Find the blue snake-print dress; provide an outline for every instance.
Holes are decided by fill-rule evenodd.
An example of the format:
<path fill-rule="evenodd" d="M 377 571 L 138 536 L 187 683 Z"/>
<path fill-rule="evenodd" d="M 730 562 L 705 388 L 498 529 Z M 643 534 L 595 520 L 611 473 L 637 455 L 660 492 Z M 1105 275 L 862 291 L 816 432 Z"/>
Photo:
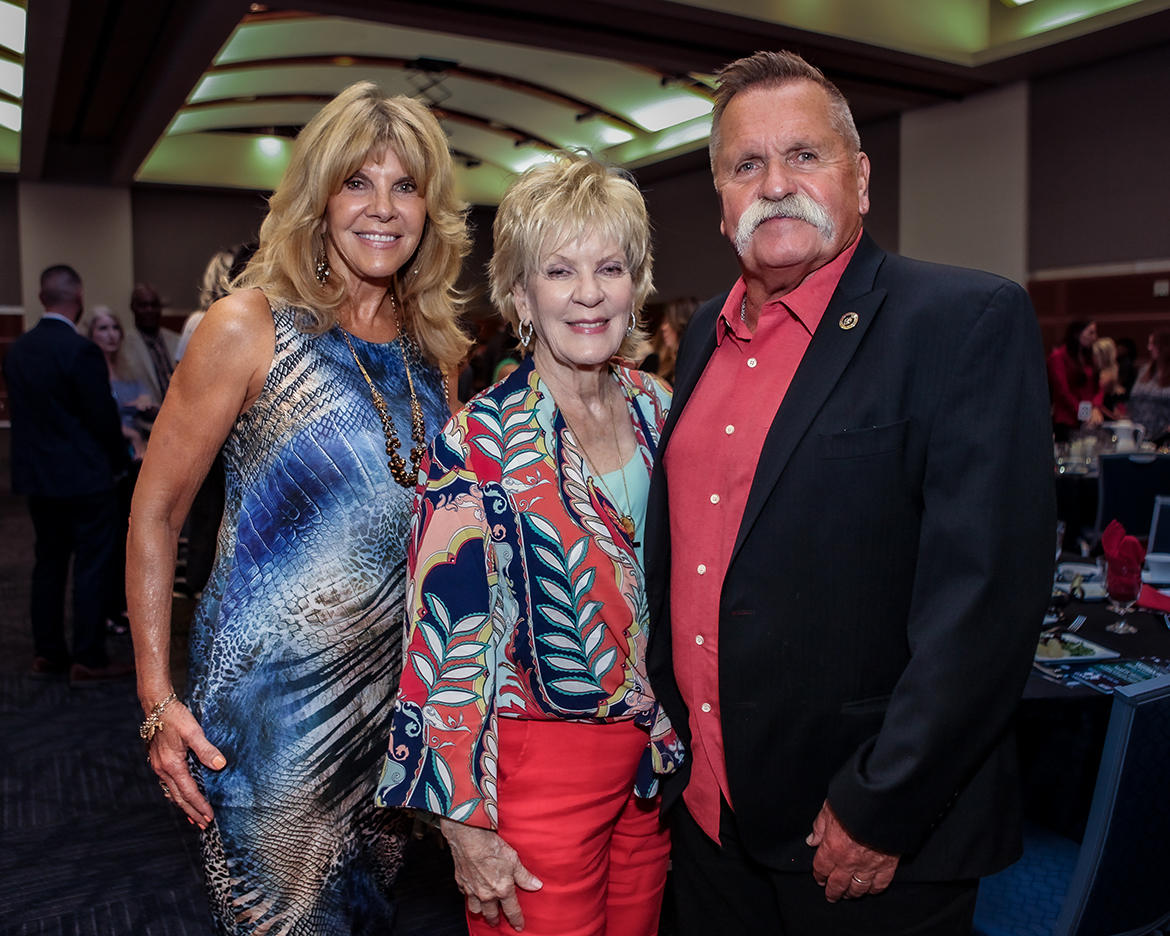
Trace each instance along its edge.
<path fill-rule="evenodd" d="M 294 309 L 275 310 L 276 348 L 261 396 L 237 421 L 223 448 L 227 495 L 215 566 L 192 624 L 189 705 L 209 739 L 228 759 L 220 772 L 192 766 L 217 817 L 203 835 L 203 854 L 213 915 L 220 934 L 313 935 L 388 933 L 395 913 L 388 891 L 400 864 L 404 839 L 402 815 L 374 807 L 373 796 L 401 667 L 405 550 L 414 491 L 395 483 L 387 466 L 384 431 L 369 390 L 338 327 L 316 337 L 294 328 Z M 353 346 L 387 403 L 409 465 L 410 437 L 409 393 L 400 341 L 377 345 L 353 338 Z M 423 407 L 428 441 L 448 419 L 441 375 L 407 345 L 414 385 Z"/>

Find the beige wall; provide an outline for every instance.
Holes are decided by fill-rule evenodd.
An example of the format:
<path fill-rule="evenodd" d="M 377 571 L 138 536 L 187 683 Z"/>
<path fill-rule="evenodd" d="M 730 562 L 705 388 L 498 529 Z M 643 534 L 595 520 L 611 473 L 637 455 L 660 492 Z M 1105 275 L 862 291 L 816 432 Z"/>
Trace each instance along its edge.
<path fill-rule="evenodd" d="M 991 271 L 1023 283 L 1027 277 L 1028 88 L 1022 82 L 956 102 L 903 114 L 901 129 L 899 252 L 915 258 Z"/>
<path fill-rule="evenodd" d="M 128 299 L 133 286 L 133 259 L 130 193 L 128 189 L 69 185 L 21 181 L 18 192 L 22 290 L 26 330 L 38 320 L 42 310 L 37 298 L 40 272 L 48 266 L 63 263 L 73 266 L 84 280 L 86 309 L 103 303 L 124 317 L 128 317 Z"/>

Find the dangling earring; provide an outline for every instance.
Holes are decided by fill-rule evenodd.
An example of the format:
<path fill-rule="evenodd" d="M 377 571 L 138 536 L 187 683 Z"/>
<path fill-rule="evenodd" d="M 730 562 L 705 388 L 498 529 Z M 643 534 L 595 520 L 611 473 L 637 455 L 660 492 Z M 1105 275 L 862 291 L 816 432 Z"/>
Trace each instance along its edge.
<path fill-rule="evenodd" d="M 520 322 L 518 330 L 518 337 L 522 345 L 526 348 L 533 339 L 534 331 L 534 327 L 531 320 Z M 527 326 L 527 333 L 524 332 Z"/>
<path fill-rule="evenodd" d="M 326 284 L 331 274 L 331 268 L 329 263 L 324 241 L 324 236 L 322 236 L 321 250 L 316 260 L 315 267 L 315 275 L 318 282 L 322 285 Z"/>
<path fill-rule="evenodd" d="M 625 333 L 627 337 L 632 336 L 637 326 L 637 319 L 635 310 L 631 310 L 630 317 L 630 322 L 626 329 Z"/>

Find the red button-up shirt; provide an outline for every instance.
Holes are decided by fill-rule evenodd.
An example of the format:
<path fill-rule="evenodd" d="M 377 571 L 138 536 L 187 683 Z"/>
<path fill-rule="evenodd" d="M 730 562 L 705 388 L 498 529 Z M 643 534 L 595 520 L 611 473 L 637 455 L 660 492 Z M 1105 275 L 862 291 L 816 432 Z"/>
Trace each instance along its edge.
<path fill-rule="evenodd" d="M 742 278 L 735 284 L 716 323 L 717 345 L 671 436 L 665 455 L 671 522 L 671 623 L 675 677 L 690 716 L 692 772 L 683 797 L 694 819 L 711 838 L 719 842 L 720 795 L 734 807 L 728 784 L 721 727 L 718 672 L 719 608 L 722 586 L 765 438 L 820 320 L 857 245 L 856 239 L 839 257 L 808 276 L 794 291 L 763 306 L 754 335 L 739 315 L 746 287 Z"/>

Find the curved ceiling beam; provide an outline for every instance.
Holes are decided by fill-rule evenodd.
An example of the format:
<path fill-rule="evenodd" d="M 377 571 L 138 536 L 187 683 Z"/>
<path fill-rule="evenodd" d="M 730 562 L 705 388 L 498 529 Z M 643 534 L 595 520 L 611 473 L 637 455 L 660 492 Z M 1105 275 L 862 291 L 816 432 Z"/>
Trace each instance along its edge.
<path fill-rule="evenodd" d="M 571 96 L 537 83 L 487 70 L 465 66 L 455 62 L 430 58 L 408 59 L 395 57 L 334 55 L 313 55 L 249 60 L 225 65 L 214 65 L 206 70 L 207 76 L 260 68 L 274 68 L 312 66 L 326 66 L 349 67 L 356 66 L 394 68 L 431 74 L 441 73 L 487 84 L 530 95 L 575 111 L 578 120 L 602 117 L 635 134 L 642 132 L 640 128 L 625 118 L 598 105 Z"/>
<path fill-rule="evenodd" d="M 525 130 L 494 120 L 436 105 L 428 105 L 439 120 L 448 119 L 457 122 L 468 124 L 495 134 L 511 138 L 516 146 L 534 144 L 553 151 L 561 149 L 557 144 Z M 332 95 L 300 94 L 269 94 L 208 100 L 186 105 L 180 113 L 223 107 L 227 105 L 276 104 L 306 104 L 323 105 L 334 99 Z"/>

